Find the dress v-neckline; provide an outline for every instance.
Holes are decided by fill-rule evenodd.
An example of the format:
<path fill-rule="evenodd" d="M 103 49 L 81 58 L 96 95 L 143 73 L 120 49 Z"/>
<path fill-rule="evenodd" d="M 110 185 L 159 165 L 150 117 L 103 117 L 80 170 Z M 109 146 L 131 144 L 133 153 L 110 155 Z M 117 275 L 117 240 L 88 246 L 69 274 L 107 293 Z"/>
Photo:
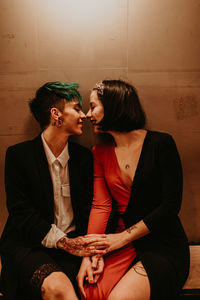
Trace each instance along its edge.
<path fill-rule="evenodd" d="M 114 143 L 112 148 L 115 161 L 116 165 L 117 165 L 118 175 L 120 179 L 120 180 L 124 187 L 130 191 L 131 191 L 131 190 L 133 186 L 133 184 L 135 180 L 137 172 L 139 168 L 140 163 L 142 159 L 143 154 L 146 142 L 148 134 L 149 134 L 149 130 L 148 129 L 144 138 L 144 140 L 142 145 L 141 150 L 138 161 L 134 175 L 132 180 L 132 184 L 131 187 L 127 186 L 124 181 L 121 174 L 121 170 L 119 164 L 115 150 L 115 145 Z"/>

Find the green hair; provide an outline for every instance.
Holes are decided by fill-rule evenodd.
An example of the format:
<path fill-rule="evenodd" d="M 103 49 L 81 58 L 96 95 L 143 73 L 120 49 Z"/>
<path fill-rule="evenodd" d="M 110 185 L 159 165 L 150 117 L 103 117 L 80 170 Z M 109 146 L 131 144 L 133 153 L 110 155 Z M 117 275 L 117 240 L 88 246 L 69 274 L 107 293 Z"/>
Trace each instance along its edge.
<path fill-rule="evenodd" d="M 46 83 L 43 87 L 47 89 L 48 91 L 53 92 L 58 96 L 67 99 L 65 100 L 72 101 L 76 97 L 81 107 L 83 101 L 82 97 L 77 89 L 80 87 L 78 83 L 65 83 L 57 81 L 54 82 L 50 82 Z"/>
<path fill-rule="evenodd" d="M 32 113 L 35 118 L 39 123 L 42 129 L 46 128 L 50 122 L 50 111 L 52 107 L 56 107 L 62 111 L 64 107 L 65 101 L 73 101 L 73 99 L 77 99 L 81 107 L 82 105 L 82 97 L 77 89 L 78 89 L 79 85 L 78 83 L 64 83 L 58 81 L 54 82 L 48 82 L 38 89 L 36 92 L 35 98 L 29 102 L 29 106 Z"/>

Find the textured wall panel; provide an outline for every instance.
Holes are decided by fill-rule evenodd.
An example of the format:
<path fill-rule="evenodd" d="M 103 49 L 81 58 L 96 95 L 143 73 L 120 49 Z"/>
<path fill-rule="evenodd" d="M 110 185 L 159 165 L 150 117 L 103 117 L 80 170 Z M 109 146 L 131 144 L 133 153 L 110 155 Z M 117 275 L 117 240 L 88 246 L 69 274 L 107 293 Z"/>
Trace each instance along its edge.
<path fill-rule="evenodd" d="M 130 67 L 136 70 L 165 70 L 175 71 L 182 70 L 200 70 L 200 65 L 199 55 L 200 51 L 200 38 L 199 40 L 200 24 L 199 20 L 200 12 L 200 0 L 129 0 L 129 30 L 128 34 L 129 56 L 129 67 Z"/>
<path fill-rule="evenodd" d="M 105 78 L 114 79 L 120 78 L 127 79 L 136 86 L 147 114 L 149 128 L 171 133 L 176 141 L 182 160 L 184 175 L 184 185 L 183 204 L 180 214 L 190 241 L 200 241 L 200 190 L 199 186 L 200 172 L 200 97 L 200 62 L 199 58 L 200 42 L 199 36 L 200 30 L 199 16 L 200 12 L 200 0 L 60 0 L 0 0 L 0 115 L 0 183 L 3 187 L 4 154 L 7 146 L 32 137 L 39 133 L 40 129 L 36 122 L 30 114 L 27 101 L 33 97 L 36 89 L 47 81 L 75 81 L 81 84 L 80 90 L 84 98 L 83 111 L 87 111 L 89 104 L 89 93 L 95 82 Z M 83 136 L 73 139 L 88 147 L 101 141 L 100 137 L 94 135 L 89 121 L 85 121 Z M 0 192 L 0 230 L 2 229 L 6 216 L 4 188 Z"/>
<path fill-rule="evenodd" d="M 1 43 L 0 52 L 0 72 L 23 72 L 32 71 L 36 69 L 37 65 L 37 55 L 36 46 L 37 42 L 36 25 L 36 5 L 37 1 L 27 0 L 15 0 L 17 1 L 9 0 L 1 0 L 0 7 L 0 45 Z"/>

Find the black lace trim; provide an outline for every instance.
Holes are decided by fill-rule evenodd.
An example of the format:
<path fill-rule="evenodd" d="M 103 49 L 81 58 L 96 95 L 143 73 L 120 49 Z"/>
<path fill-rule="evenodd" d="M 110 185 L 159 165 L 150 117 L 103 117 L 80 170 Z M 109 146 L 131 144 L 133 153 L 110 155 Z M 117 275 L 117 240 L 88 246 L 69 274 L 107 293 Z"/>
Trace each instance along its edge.
<path fill-rule="evenodd" d="M 35 271 L 31 279 L 31 285 L 37 289 L 41 289 L 42 284 L 44 279 L 52 273 L 52 272 L 61 271 L 61 270 L 57 265 L 52 263 L 48 263 L 41 266 Z"/>

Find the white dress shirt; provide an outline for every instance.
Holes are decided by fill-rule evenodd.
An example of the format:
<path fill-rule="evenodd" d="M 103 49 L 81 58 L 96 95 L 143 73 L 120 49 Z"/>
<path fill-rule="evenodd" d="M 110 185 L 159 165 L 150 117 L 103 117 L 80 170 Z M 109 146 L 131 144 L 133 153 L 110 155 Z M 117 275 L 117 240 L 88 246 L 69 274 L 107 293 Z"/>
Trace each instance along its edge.
<path fill-rule="evenodd" d="M 69 232 L 75 229 L 75 224 L 73 224 L 74 215 L 73 212 L 70 193 L 69 177 L 68 162 L 69 158 L 68 147 L 68 143 L 65 147 L 59 156 L 56 158 L 50 149 L 45 140 L 43 134 L 41 134 L 43 144 L 48 163 L 49 169 L 51 176 L 53 185 L 54 201 L 54 224 L 51 224 L 51 228 L 50 230 L 42 241 L 42 245 L 48 248 L 56 248 L 56 244 L 58 240 L 64 236 Z"/>

